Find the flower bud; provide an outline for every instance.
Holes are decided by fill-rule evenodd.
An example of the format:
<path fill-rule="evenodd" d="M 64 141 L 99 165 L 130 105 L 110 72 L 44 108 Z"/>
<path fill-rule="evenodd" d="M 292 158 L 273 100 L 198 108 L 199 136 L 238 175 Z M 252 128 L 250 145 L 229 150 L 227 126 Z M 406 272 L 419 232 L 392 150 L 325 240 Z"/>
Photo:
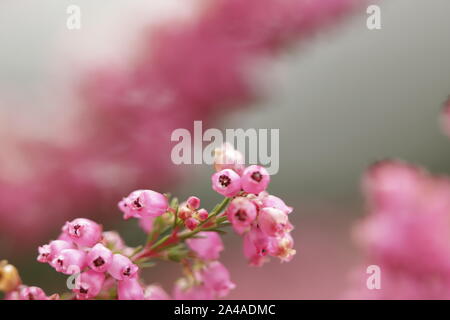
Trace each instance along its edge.
<path fill-rule="evenodd" d="M 241 190 L 241 179 L 239 175 L 234 171 L 230 169 L 225 169 L 212 175 L 212 186 L 213 190 L 226 197 L 233 197 L 237 195 Z"/>
<path fill-rule="evenodd" d="M 193 210 L 197 210 L 200 206 L 200 199 L 198 197 L 192 196 L 188 198 L 186 202 L 188 207 Z"/>
<path fill-rule="evenodd" d="M 207 210 L 202 208 L 203 209 L 198 210 L 197 213 L 198 220 L 203 221 L 207 219 L 209 214 Z"/>
<path fill-rule="evenodd" d="M 15 266 L 9 264 L 4 260 L 5 261 L 0 261 L 0 291 L 7 292 L 9 292 L 14 290 L 21 284 L 21 280 L 18 271 Z"/>
<path fill-rule="evenodd" d="M 185 222 L 185 225 L 188 229 L 193 230 L 199 225 L 199 221 L 197 219 L 190 217 L 192 218 L 188 218 Z"/>
<path fill-rule="evenodd" d="M 185 220 L 191 217 L 193 213 L 193 210 L 187 206 L 188 205 L 184 203 L 180 205 L 178 209 L 178 216 L 181 220 Z"/>

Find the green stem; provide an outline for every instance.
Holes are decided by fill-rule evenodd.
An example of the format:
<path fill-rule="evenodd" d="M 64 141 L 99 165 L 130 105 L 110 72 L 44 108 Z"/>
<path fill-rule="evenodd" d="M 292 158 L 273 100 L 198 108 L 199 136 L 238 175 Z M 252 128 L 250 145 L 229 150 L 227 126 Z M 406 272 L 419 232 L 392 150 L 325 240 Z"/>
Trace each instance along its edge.
<path fill-rule="evenodd" d="M 179 242 L 182 242 L 191 237 L 202 231 L 207 230 L 201 227 L 208 222 L 213 218 L 222 212 L 227 206 L 231 200 L 230 198 L 226 198 L 213 209 L 207 219 L 206 219 L 199 224 L 195 230 L 186 233 L 179 236 L 177 242 L 169 245 L 169 247 L 175 245 Z M 160 251 L 156 250 L 171 238 L 172 234 L 168 234 L 160 239 L 149 248 L 149 251 Z M 216 228 L 221 226 L 215 226 Z M 163 247 L 167 249 L 167 246 Z"/>

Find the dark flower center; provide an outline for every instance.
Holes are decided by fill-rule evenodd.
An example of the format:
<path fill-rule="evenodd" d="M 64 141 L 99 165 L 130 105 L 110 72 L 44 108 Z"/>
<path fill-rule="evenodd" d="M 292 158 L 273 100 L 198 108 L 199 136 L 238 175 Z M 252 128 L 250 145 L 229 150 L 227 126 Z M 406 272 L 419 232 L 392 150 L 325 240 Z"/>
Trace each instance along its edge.
<path fill-rule="evenodd" d="M 81 227 L 82 226 L 78 224 L 73 227 L 74 231 L 74 234 L 78 236 L 79 236 L 79 230 Z"/>
<path fill-rule="evenodd" d="M 87 294 L 88 293 L 88 289 L 86 289 L 82 287 L 81 286 L 79 292 L 82 294 Z"/>
<path fill-rule="evenodd" d="M 138 197 L 135 201 L 134 199 L 133 205 L 137 208 L 139 209 L 142 208 L 142 204 L 140 202 Z"/>
<path fill-rule="evenodd" d="M 96 258 L 93 262 L 94 266 L 99 267 L 105 264 L 105 262 L 103 258 L 101 257 Z"/>
<path fill-rule="evenodd" d="M 124 276 L 130 276 L 131 274 L 131 268 L 129 267 L 127 267 L 123 273 Z"/>
<path fill-rule="evenodd" d="M 235 215 L 239 221 L 246 221 L 247 217 L 246 211 L 241 209 L 237 211 Z"/>
<path fill-rule="evenodd" d="M 257 182 L 260 182 L 262 180 L 262 176 L 260 172 L 258 171 L 256 172 L 254 172 L 251 176 L 251 178 Z"/>
<path fill-rule="evenodd" d="M 221 175 L 219 178 L 219 184 L 220 182 L 221 186 L 226 187 L 231 184 L 231 180 L 228 176 L 224 175 Z"/>

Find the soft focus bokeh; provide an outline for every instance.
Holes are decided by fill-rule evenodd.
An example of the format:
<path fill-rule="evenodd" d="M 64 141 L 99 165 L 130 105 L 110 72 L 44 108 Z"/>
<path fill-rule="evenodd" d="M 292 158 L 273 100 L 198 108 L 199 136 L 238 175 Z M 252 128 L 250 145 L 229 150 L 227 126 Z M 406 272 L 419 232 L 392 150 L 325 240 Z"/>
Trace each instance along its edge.
<path fill-rule="evenodd" d="M 378 160 L 395 157 L 425 166 L 432 172 L 450 174 L 450 142 L 440 130 L 438 120 L 443 103 L 450 93 L 450 3 L 446 0 L 396 0 L 379 2 L 382 14 L 382 30 L 369 31 L 366 27 L 365 6 L 356 9 L 305 41 L 292 40 L 273 56 L 256 56 L 248 66 L 249 83 L 259 95 L 257 99 L 241 99 L 238 106 L 208 112 L 208 124 L 221 128 L 280 128 L 280 171 L 271 181 L 270 192 L 281 197 L 296 210 L 289 216 L 296 229 L 292 233 L 296 242 L 297 256 L 289 263 L 272 262 L 259 269 L 249 267 L 243 257 L 240 238 L 230 232 L 224 239 L 226 245 L 222 260 L 229 268 L 237 288 L 229 295 L 230 299 L 334 299 L 343 297 L 352 285 L 352 272 L 364 262 L 363 252 L 352 239 L 353 225 L 366 214 L 360 188 L 362 174 L 369 165 Z M 0 5 L 0 143 L 4 145 L 0 154 L 0 182 L 17 179 L 33 170 L 33 165 L 43 168 L 50 166 L 33 151 L 33 159 L 17 160 L 28 156 L 17 155 L 14 139 L 52 140 L 57 147 L 71 145 L 73 137 L 54 133 L 93 131 L 84 122 L 73 121 L 84 96 L 73 88 L 83 88 L 81 80 L 94 67 L 112 60 L 111 69 L 120 70 L 132 59 L 142 61 L 139 52 L 150 51 L 158 36 L 151 36 L 162 26 L 196 18 L 196 8 L 204 6 L 206 1 L 158 0 L 108 1 L 104 0 L 50 1 L 3 0 Z M 64 285 L 66 279 L 35 260 L 37 246 L 60 233 L 57 225 L 34 237 L 27 237 L 28 230 L 17 230 L 19 242 L 3 232 L 0 236 L 0 256 L 17 265 L 25 282 L 46 288 L 49 292 Z M 152 181 L 152 173 L 171 160 L 162 156 L 147 177 L 149 186 L 160 186 L 183 198 L 195 192 L 208 209 L 221 198 L 209 188 L 212 168 L 204 165 L 160 169 L 165 173 Z M 120 229 L 130 244 L 137 244 L 146 236 L 138 231 L 136 221 L 120 222 L 120 213 L 115 207 L 117 190 L 102 197 L 112 202 L 97 219 L 108 229 Z M 158 281 L 168 290 L 179 273 L 178 266 L 164 264 L 146 271 L 147 282 Z M 78 4 L 82 11 L 82 28 L 73 32 L 66 29 L 66 9 L 69 4 Z M 124 182 L 119 175 L 97 168 L 91 169 L 97 174 L 110 177 L 105 187 L 132 185 L 136 182 Z M 112 136 L 123 129 L 122 122 L 106 119 L 99 113 L 100 122 Z M 178 113 L 164 115 L 176 129 L 179 123 L 192 127 L 192 123 Z M 168 133 L 153 139 L 165 150 L 172 147 Z M 33 201 L 24 197 L 20 190 L 7 193 L 21 207 L 23 202 Z M 103 89 L 95 86 L 83 92 L 97 102 L 103 98 L 88 95 Z M 194 120 L 205 116 L 201 108 L 195 112 L 184 110 Z M 143 153 L 135 163 L 144 166 L 152 154 Z M 5 214 L 21 216 L 20 210 L 0 214 L 0 224 L 6 224 Z M 46 224 L 49 217 L 33 216 L 34 223 Z M 57 208 L 58 198 L 38 205 Z M 235 87 L 228 88 L 231 96 L 239 96 Z M 181 63 L 189 65 L 194 60 L 179 58 Z M 142 43 L 142 34 L 147 33 L 148 43 Z M 223 91 L 217 90 L 218 97 L 227 96 Z M 166 96 L 160 92 L 158 96 L 165 103 Z M 162 123 L 150 118 L 156 127 Z M 209 79 L 213 84 L 217 82 L 224 79 Z M 211 50 L 206 43 L 203 50 Z"/>

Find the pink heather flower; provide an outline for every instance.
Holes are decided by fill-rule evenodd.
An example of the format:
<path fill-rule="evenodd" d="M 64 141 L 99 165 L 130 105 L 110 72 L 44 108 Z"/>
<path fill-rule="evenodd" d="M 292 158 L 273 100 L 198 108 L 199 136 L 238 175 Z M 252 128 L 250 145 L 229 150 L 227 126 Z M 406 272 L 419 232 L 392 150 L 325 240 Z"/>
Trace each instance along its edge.
<path fill-rule="evenodd" d="M 245 236 L 244 241 L 246 237 L 247 238 L 249 242 L 245 243 L 245 240 L 244 243 L 244 252 L 246 249 L 249 253 L 253 251 L 253 249 L 251 250 L 250 244 L 252 244 L 254 248 L 255 253 L 260 256 L 264 256 L 268 254 L 269 246 L 269 241 L 270 239 L 268 235 L 261 231 L 261 229 L 257 226 L 250 228 L 250 231 L 245 234 Z"/>
<path fill-rule="evenodd" d="M 188 198 L 186 203 L 189 208 L 193 210 L 197 210 L 200 206 L 200 199 L 198 197 L 192 196 Z"/>
<path fill-rule="evenodd" d="M 199 225 L 199 221 L 197 219 L 193 218 L 189 218 L 185 220 L 185 225 L 188 229 L 193 230 Z"/>
<path fill-rule="evenodd" d="M 145 298 L 143 289 L 138 280 L 137 277 L 132 277 L 132 278 L 119 281 L 118 282 L 118 299 L 121 300 L 144 300 Z"/>
<path fill-rule="evenodd" d="M 296 253 L 296 249 L 293 249 L 294 243 L 292 236 L 288 233 L 287 233 L 281 237 L 273 237 L 269 239 L 269 255 L 279 258 L 282 262 L 287 262 L 291 261 L 293 257 Z"/>
<path fill-rule="evenodd" d="M 107 231 L 102 233 L 102 243 L 107 247 L 114 251 L 119 251 L 125 248 L 125 244 L 122 238 L 117 232 L 113 231 Z"/>
<path fill-rule="evenodd" d="M 88 252 L 87 257 L 87 263 L 90 268 L 95 271 L 100 272 L 106 272 L 111 264 L 113 255 L 112 251 L 107 248 L 102 244 L 98 243 Z"/>
<path fill-rule="evenodd" d="M 94 298 L 101 292 L 105 279 L 105 274 L 101 272 L 97 272 L 93 270 L 91 270 L 81 273 L 79 281 L 79 287 L 73 290 L 76 294 L 76 298 L 79 300 L 85 300 Z"/>
<path fill-rule="evenodd" d="M 232 200 L 227 210 L 227 215 L 228 219 L 232 224 L 235 231 L 239 234 L 241 234 L 249 229 L 252 223 L 256 219 L 257 213 L 257 209 L 254 203 L 250 200 L 244 197 L 237 197 Z"/>
<path fill-rule="evenodd" d="M 203 221 L 207 219 L 209 214 L 207 210 L 202 208 L 197 211 L 197 214 L 198 220 Z"/>
<path fill-rule="evenodd" d="M 363 179 L 363 189 L 370 204 L 380 210 L 386 211 L 403 211 L 413 209 L 414 201 L 419 195 L 421 191 L 421 186 L 424 179 L 424 173 L 421 169 L 397 160 L 387 161 L 381 161 L 371 166 L 367 171 Z"/>
<path fill-rule="evenodd" d="M 245 169 L 242 175 L 241 184 L 242 182 L 242 188 L 245 192 L 254 194 L 258 194 L 266 189 L 270 181 L 270 176 L 265 168 L 257 165 L 251 165 Z"/>
<path fill-rule="evenodd" d="M 369 214 L 364 220 L 357 225 L 355 234 L 357 242 L 364 247 L 368 263 L 380 265 L 382 273 L 382 284 L 382 290 L 366 290 L 364 285 L 360 298 L 372 297 L 386 299 L 448 299 L 450 292 L 448 284 L 450 283 L 450 244 L 448 240 L 450 236 L 450 181 L 448 177 L 433 176 L 420 168 L 397 161 L 385 161 L 370 168 L 364 178 L 366 195 L 370 201 Z"/>
<path fill-rule="evenodd" d="M 38 254 L 37 261 L 42 263 L 46 263 L 51 261 L 50 256 L 50 247 L 47 243 L 46 245 L 40 246 L 38 248 Z"/>
<path fill-rule="evenodd" d="M 127 197 L 120 201 L 118 205 L 120 209 L 124 214 L 123 218 L 128 219 L 132 217 L 139 218 L 147 216 L 156 217 L 161 215 L 165 213 L 169 206 L 167 198 L 163 194 L 150 190 L 138 190 L 133 192 Z"/>
<path fill-rule="evenodd" d="M 234 171 L 230 169 L 225 169 L 220 171 L 213 174 L 211 180 L 212 178 L 212 186 L 213 190 L 226 197 L 233 197 L 237 195 L 241 190 L 241 179 L 239 175 Z"/>
<path fill-rule="evenodd" d="M 286 205 L 282 199 L 273 195 L 268 195 L 262 198 L 262 207 L 270 207 L 278 209 L 286 213 L 287 214 L 291 213 L 294 209 L 291 207 Z"/>
<path fill-rule="evenodd" d="M 152 231 L 153 227 L 153 222 L 154 224 L 155 217 L 145 216 L 147 217 L 141 217 L 139 220 L 139 225 L 144 232 L 149 233 Z"/>
<path fill-rule="evenodd" d="M 210 288 L 218 297 L 223 297 L 228 295 L 229 291 L 235 288 L 235 284 L 230 281 L 230 276 L 229 272 L 225 266 L 217 261 L 209 263 L 206 267 L 201 270 L 201 278 L 206 288 Z"/>
<path fill-rule="evenodd" d="M 102 227 L 94 221 L 88 219 L 82 218 L 78 218 L 70 222 L 66 222 L 65 226 L 63 227 L 63 231 L 67 233 L 70 237 L 77 245 L 82 246 L 90 247 L 94 245 L 100 241 L 102 237 Z"/>
<path fill-rule="evenodd" d="M 214 167 L 216 171 L 220 171 L 226 169 L 231 169 L 238 173 L 238 174 L 242 174 L 244 167 L 244 159 L 242 153 L 236 150 L 230 143 L 226 142 L 221 147 L 214 150 Z"/>
<path fill-rule="evenodd" d="M 214 293 L 212 289 L 203 285 L 192 285 L 188 283 L 186 279 L 182 278 L 175 283 L 172 296 L 176 300 L 210 300 L 214 299 Z"/>
<path fill-rule="evenodd" d="M 423 181 L 418 189 L 422 190 L 405 206 L 410 210 L 381 210 L 379 205 L 374 204 L 369 215 L 358 227 L 355 234 L 359 243 L 365 246 L 370 257 L 386 267 L 399 268 L 418 274 L 428 273 L 445 274 L 450 267 L 450 244 L 448 240 L 450 236 L 450 225 L 448 224 L 450 208 L 450 179 L 442 177 L 435 177 L 424 173 Z M 417 259 L 418 255 L 422 259 Z M 400 193 L 399 197 L 404 196 Z"/>
<path fill-rule="evenodd" d="M 123 255 L 119 254 L 114 254 L 110 265 L 108 271 L 111 275 L 113 277 L 118 280 L 123 280 L 128 279 L 132 277 L 137 273 L 138 269 L 136 265 L 132 263 L 130 259 Z"/>
<path fill-rule="evenodd" d="M 40 288 L 35 286 L 30 286 L 32 287 L 23 287 L 19 292 L 19 299 L 22 300 L 47 300 L 47 297 L 44 291 Z"/>
<path fill-rule="evenodd" d="M 144 296 L 146 300 L 170 300 L 170 296 L 168 294 L 161 286 L 157 285 L 150 285 L 145 288 L 144 292 Z"/>
<path fill-rule="evenodd" d="M 84 251 L 75 249 L 64 249 L 54 258 L 51 265 L 57 270 L 55 271 L 61 272 L 65 274 L 73 274 L 79 272 L 86 267 L 86 254 Z"/>
<path fill-rule="evenodd" d="M 252 238 L 249 233 L 248 233 L 244 235 L 243 244 L 243 249 L 244 255 L 247 259 L 248 260 L 250 265 L 252 266 L 261 267 L 267 259 L 265 255 L 262 255 L 258 249 L 256 247 L 252 240 Z"/>
<path fill-rule="evenodd" d="M 287 214 L 282 211 L 278 209 L 272 208 L 264 208 L 260 210 L 258 217 L 258 224 L 261 229 L 267 236 L 274 237 L 278 237 L 284 235 L 284 233 L 288 232 L 292 230 L 292 225 L 289 223 Z"/>
<path fill-rule="evenodd" d="M 215 232 L 199 232 L 198 235 L 201 238 L 194 238 L 186 240 L 188 247 L 196 253 L 198 257 L 204 260 L 218 260 L 220 253 L 224 248 L 222 240 L 220 236 Z"/>
<path fill-rule="evenodd" d="M 38 258 L 36 259 L 40 262 L 51 262 L 62 250 L 67 249 L 73 249 L 74 247 L 73 243 L 70 240 L 70 242 L 62 240 L 53 240 L 55 241 L 51 241 L 48 245 L 41 246 L 38 248 L 39 254 Z"/>

